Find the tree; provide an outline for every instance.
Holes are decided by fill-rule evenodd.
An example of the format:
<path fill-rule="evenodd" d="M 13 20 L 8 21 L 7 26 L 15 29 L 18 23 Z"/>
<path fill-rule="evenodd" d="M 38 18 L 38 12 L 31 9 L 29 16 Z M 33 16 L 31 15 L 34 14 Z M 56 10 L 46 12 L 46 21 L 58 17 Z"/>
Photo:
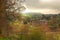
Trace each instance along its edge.
<path fill-rule="evenodd" d="M 6 1 L 8 0 L 0 0 L 0 27 L 1 29 L 0 28 L 1 32 L 2 35 L 5 30 L 7 26 L 6 16 L 6 12 L 7 13 L 5 9 L 6 9 Z M 3 32 L 3 30 L 4 30 L 4 31 Z"/>
<path fill-rule="evenodd" d="M 8 36 L 12 28 L 11 27 L 9 24 L 9 22 L 15 21 L 16 19 L 21 20 L 20 17 L 21 16 L 17 13 L 22 13 L 20 12 L 26 8 L 21 4 L 25 1 L 23 0 L 0 0 L 0 26 L 1 30 L 0 28 L 2 35 L 4 35 Z"/>

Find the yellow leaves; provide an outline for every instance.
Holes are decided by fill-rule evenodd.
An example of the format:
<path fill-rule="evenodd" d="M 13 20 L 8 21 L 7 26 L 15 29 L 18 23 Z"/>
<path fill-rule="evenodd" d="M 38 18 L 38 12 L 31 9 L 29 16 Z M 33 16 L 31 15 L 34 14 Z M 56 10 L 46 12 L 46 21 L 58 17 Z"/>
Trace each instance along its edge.
<path fill-rule="evenodd" d="M 12 27 L 14 32 L 19 32 L 21 30 L 22 24 L 19 20 L 15 20 L 14 22 L 10 22 L 9 26 L 10 25 Z"/>
<path fill-rule="evenodd" d="M 15 34 L 11 34 L 12 37 L 19 38 L 19 35 Z"/>
<path fill-rule="evenodd" d="M 60 40 L 60 34 L 59 33 L 55 33 L 57 34 L 53 35 L 53 38 L 57 40 Z"/>
<path fill-rule="evenodd" d="M 17 19 L 14 23 L 14 25 L 16 25 L 20 24 L 20 23 Z"/>
<path fill-rule="evenodd" d="M 13 21 L 15 22 L 10 22 L 10 25 L 19 25 L 21 23 L 17 20 Z"/>

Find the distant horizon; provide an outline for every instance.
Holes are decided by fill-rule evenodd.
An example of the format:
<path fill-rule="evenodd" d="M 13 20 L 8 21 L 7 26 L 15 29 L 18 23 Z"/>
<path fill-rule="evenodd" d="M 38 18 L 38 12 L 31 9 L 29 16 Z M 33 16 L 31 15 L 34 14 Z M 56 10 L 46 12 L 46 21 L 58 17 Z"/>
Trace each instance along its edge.
<path fill-rule="evenodd" d="M 27 9 L 24 11 L 21 12 L 24 13 L 37 13 L 48 14 L 59 14 L 60 12 L 60 11 L 51 9 Z"/>

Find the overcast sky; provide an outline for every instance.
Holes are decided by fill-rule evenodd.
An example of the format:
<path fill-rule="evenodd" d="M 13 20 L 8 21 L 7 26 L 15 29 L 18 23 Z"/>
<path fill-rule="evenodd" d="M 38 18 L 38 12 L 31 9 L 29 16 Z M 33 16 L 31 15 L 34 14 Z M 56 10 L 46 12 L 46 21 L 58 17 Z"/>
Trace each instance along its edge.
<path fill-rule="evenodd" d="M 60 9 L 60 0 L 26 0 L 25 3 L 26 3 L 27 7 L 32 8 L 53 8 Z"/>
<path fill-rule="evenodd" d="M 32 9 L 43 9 L 46 11 L 48 11 L 44 9 L 47 9 L 54 10 L 55 12 L 60 12 L 60 0 L 26 0 L 25 3 L 27 7 L 27 8 Z M 57 10 L 58 11 L 56 11 L 56 10 Z"/>

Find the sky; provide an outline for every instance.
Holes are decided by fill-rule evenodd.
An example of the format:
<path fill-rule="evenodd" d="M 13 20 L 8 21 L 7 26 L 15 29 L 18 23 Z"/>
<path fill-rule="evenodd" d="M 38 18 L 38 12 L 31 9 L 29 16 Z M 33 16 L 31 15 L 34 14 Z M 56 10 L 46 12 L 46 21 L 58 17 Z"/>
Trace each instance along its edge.
<path fill-rule="evenodd" d="M 25 12 L 39 12 L 47 14 L 51 14 L 56 13 L 54 14 L 59 13 L 60 13 L 60 7 L 59 3 L 60 5 L 60 0 L 25 0 L 25 4 L 27 9 L 26 8 Z"/>

